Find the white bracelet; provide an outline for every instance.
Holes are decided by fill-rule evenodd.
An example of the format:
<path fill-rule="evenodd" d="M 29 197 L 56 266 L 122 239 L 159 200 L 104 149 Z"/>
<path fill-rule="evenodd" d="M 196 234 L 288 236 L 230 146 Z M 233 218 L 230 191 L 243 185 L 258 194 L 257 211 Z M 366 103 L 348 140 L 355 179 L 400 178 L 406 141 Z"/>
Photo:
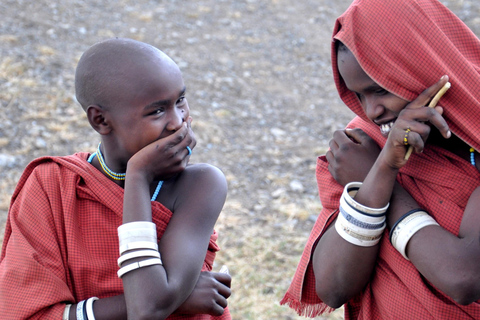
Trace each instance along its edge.
<path fill-rule="evenodd" d="M 376 236 L 365 236 L 357 233 L 352 230 L 346 226 L 342 225 L 340 220 L 337 218 L 335 225 L 335 228 L 338 234 L 345 240 L 350 243 L 358 246 L 367 247 L 377 245 L 381 238 L 383 233 Z"/>
<path fill-rule="evenodd" d="M 141 250 L 139 251 L 135 251 L 128 253 L 124 254 L 118 258 L 117 263 L 118 261 L 118 266 L 121 267 L 122 263 L 128 260 L 141 257 L 153 257 L 160 258 L 160 254 L 158 251 L 150 250 Z"/>
<path fill-rule="evenodd" d="M 389 202 L 385 207 L 381 208 L 373 208 L 365 206 L 357 202 L 352 198 L 355 196 L 362 184 L 361 182 L 351 182 L 346 185 L 343 192 L 342 197 L 344 197 L 347 203 L 355 209 L 362 213 L 362 214 L 375 216 L 384 215 L 387 210 L 389 206 Z"/>
<path fill-rule="evenodd" d="M 86 309 L 87 319 L 90 320 L 96 320 L 94 315 L 93 308 L 93 302 L 100 299 L 97 297 L 92 297 L 86 300 Z"/>
<path fill-rule="evenodd" d="M 342 196 L 340 199 L 340 213 L 345 214 L 350 216 L 357 221 L 358 221 L 364 224 L 374 225 L 375 224 L 380 224 L 386 221 L 385 215 L 372 216 L 364 214 L 355 209 L 347 203 L 345 198 Z"/>
<path fill-rule="evenodd" d="M 373 229 L 374 228 L 364 228 L 354 224 L 346 219 L 343 215 L 342 213 L 339 213 L 337 217 L 337 222 L 340 223 L 345 230 L 345 228 L 352 231 L 352 232 L 360 235 L 364 237 L 376 237 L 379 235 L 383 234 L 386 225 L 385 221 L 379 224 L 377 228 Z"/>
<path fill-rule="evenodd" d="M 84 299 L 77 304 L 76 311 L 76 316 L 77 320 L 87 320 L 85 319 L 84 318 L 84 313 L 83 308 L 85 301 Z"/>
<path fill-rule="evenodd" d="M 120 255 L 127 251 L 137 249 L 149 249 L 153 250 L 158 251 L 158 244 L 153 242 L 144 241 L 141 241 L 137 242 L 133 242 L 127 243 L 121 246 L 120 247 Z"/>
<path fill-rule="evenodd" d="M 62 320 L 69 320 L 69 315 L 72 304 L 66 304 L 63 315 Z"/>
<path fill-rule="evenodd" d="M 417 232 L 423 228 L 427 226 L 434 225 L 439 225 L 427 212 L 423 211 L 418 211 L 406 217 L 401 221 L 400 221 L 392 232 L 393 232 L 391 240 L 392 244 L 399 253 L 407 260 L 409 260 L 406 254 L 406 248 L 409 241 L 413 236 Z"/>
<path fill-rule="evenodd" d="M 118 227 L 117 232 L 118 230 L 119 244 L 121 247 L 131 242 L 135 242 L 146 241 L 150 242 L 157 243 L 157 235 L 156 226 L 154 223 L 146 221 L 137 221 L 133 222 L 127 223 Z"/>
<path fill-rule="evenodd" d="M 117 230 L 119 231 L 117 232 L 127 232 L 133 229 L 143 228 L 148 229 L 155 231 L 156 231 L 156 226 L 153 222 L 147 221 L 134 221 L 132 222 L 126 223 L 119 226 Z"/>
<path fill-rule="evenodd" d="M 149 259 L 138 262 L 135 262 L 122 267 L 122 268 L 117 271 L 117 274 L 119 278 L 120 278 L 127 273 L 136 269 L 148 266 L 157 265 L 162 265 L 162 261 L 158 258 L 152 258 L 154 259 Z"/>

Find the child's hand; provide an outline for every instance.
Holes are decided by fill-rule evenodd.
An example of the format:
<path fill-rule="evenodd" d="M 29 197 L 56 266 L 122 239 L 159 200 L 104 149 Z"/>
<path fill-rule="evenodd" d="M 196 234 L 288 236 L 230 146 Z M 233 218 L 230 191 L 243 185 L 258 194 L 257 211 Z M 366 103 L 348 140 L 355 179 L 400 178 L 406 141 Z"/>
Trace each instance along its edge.
<path fill-rule="evenodd" d="M 187 145 L 192 151 L 197 143 L 191 126 L 192 118 L 190 116 L 182 127 L 174 133 L 167 137 L 155 141 L 142 149 L 132 156 L 128 163 L 127 169 L 143 172 L 149 181 L 160 180 L 166 180 L 183 171 L 187 166 L 190 156 L 190 152 L 187 148 Z"/>
<path fill-rule="evenodd" d="M 425 107 L 435 95 L 448 81 L 448 77 L 442 77 L 439 81 L 424 91 L 413 101 L 406 106 L 400 113 L 391 130 L 386 144 L 382 152 L 382 157 L 391 168 L 398 169 L 406 164 L 405 155 L 409 146 L 412 146 L 415 152 L 422 152 L 431 129 L 431 125 L 437 128 L 444 138 L 449 138 L 451 133 L 445 120 L 442 116 L 443 112 L 443 108 L 439 106 L 432 108 Z"/>
<path fill-rule="evenodd" d="M 363 181 L 380 153 L 380 148 L 367 134 L 360 129 L 348 129 L 335 131 L 332 139 L 329 144 L 330 148 L 326 155 L 329 164 L 328 168 L 334 179 L 343 186 L 350 182 L 357 181 Z"/>
<path fill-rule="evenodd" d="M 231 293 L 230 287 L 231 283 L 231 279 L 230 275 L 225 273 L 205 272 L 201 272 L 201 273 L 193 291 L 187 299 L 175 312 L 178 314 L 207 314 L 217 316 L 222 315 L 227 304 L 227 300 Z"/>

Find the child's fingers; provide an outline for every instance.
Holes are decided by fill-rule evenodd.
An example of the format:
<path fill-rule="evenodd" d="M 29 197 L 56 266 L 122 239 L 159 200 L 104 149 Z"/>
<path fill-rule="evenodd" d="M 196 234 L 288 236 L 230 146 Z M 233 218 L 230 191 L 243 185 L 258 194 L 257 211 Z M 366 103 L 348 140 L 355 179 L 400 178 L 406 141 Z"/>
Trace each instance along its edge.
<path fill-rule="evenodd" d="M 364 144 L 371 140 L 371 138 L 362 130 L 357 128 L 353 129 L 347 128 L 344 132 L 349 139 L 355 142 L 360 144 Z"/>
<path fill-rule="evenodd" d="M 224 285 L 229 288 L 230 288 L 231 284 L 231 277 L 229 274 L 217 272 L 218 273 L 212 272 L 212 274 L 215 279 L 216 280 Z"/>

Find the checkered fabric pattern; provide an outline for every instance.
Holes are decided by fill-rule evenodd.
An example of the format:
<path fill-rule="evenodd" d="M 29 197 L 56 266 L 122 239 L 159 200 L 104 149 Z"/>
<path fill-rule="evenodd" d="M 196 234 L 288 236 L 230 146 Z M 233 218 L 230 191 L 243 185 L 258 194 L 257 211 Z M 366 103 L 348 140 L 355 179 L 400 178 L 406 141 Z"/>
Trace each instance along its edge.
<path fill-rule="evenodd" d="M 85 152 L 65 157 L 46 157 L 35 160 L 27 166 L 13 195 L 8 217 L 0 260 L 0 319 L 61 319 L 66 303 L 75 303 L 93 296 L 103 298 L 123 294 L 122 282 L 117 276 L 117 260 L 119 253 L 117 227 L 122 224 L 123 189 L 112 182 L 86 161 L 89 155 Z M 172 215 L 171 211 L 158 202 L 152 202 L 152 214 L 159 238 L 163 234 Z M 213 233 L 202 270 L 211 270 L 215 254 L 219 249 L 216 243 L 217 235 Z M 167 319 L 231 319 L 227 309 L 223 317 L 212 317 L 207 315 L 189 316 L 172 316 Z"/>
<path fill-rule="evenodd" d="M 341 41 L 353 52 L 363 69 L 383 88 L 409 101 L 413 100 L 425 89 L 438 81 L 443 74 L 449 75 L 452 87 L 439 103 L 444 109 L 444 116 L 452 132 L 476 149 L 480 149 L 480 91 L 478 87 L 480 80 L 480 42 L 464 23 L 437 0 L 355 0 L 343 15 L 337 19 L 332 37 Z M 459 305 L 428 282 L 409 261 L 405 260 L 389 243 L 388 236 L 383 236 L 376 268 L 372 280 L 361 294 L 345 304 L 345 319 L 480 319 L 480 300 L 467 306 Z M 415 199 L 421 207 L 426 209 L 441 226 L 453 234 L 457 234 L 466 204 L 473 190 L 480 185 L 480 173 L 467 161 L 443 149 L 427 145 L 422 154 L 413 154 L 405 167 L 401 169 L 397 179 L 400 183 Z M 314 276 L 311 263 L 311 257 L 317 240 L 336 217 L 342 188 L 330 175 L 326 158 L 320 157 L 317 163 L 316 175 L 323 208 L 310 235 L 292 282 L 281 303 L 289 305 L 300 314 L 312 317 L 332 310 L 316 296 Z M 361 128 L 381 146 L 386 143 L 377 126 L 368 120 L 355 94 L 346 88 L 338 72 L 335 45 L 332 41 L 332 64 L 335 82 L 340 96 L 347 106 L 358 115 L 347 127 Z"/>

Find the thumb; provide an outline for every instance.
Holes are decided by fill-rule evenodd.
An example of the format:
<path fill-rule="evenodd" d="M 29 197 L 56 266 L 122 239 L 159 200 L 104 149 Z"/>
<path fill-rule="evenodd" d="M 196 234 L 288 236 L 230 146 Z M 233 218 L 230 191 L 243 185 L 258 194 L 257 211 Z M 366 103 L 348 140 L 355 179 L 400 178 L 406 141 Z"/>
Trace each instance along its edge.
<path fill-rule="evenodd" d="M 357 128 L 346 128 L 345 130 L 345 134 L 353 141 L 357 143 L 362 144 L 367 141 L 370 137 L 361 129 Z"/>

